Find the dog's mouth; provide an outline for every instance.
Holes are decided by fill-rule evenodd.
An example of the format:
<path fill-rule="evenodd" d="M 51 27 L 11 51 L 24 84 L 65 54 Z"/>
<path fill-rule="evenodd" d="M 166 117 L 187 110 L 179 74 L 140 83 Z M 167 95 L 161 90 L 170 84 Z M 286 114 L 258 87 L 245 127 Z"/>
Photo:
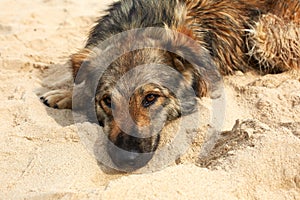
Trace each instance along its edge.
<path fill-rule="evenodd" d="M 124 133 L 120 133 L 114 142 L 109 141 L 107 147 L 108 153 L 111 159 L 117 168 L 118 170 L 126 172 L 132 172 L 141 168 L 145 166 L 152 158 L 158 146 L 160 138 L 159 134 L 152 136 L 148 138 L 141 138 L 135 137 Z"/>

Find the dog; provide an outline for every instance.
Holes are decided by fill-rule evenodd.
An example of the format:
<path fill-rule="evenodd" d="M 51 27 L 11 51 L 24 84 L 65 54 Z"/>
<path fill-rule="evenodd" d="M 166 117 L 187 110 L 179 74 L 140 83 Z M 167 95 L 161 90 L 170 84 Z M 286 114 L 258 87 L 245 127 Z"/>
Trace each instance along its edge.
<path fill-rule="evenodd" d="M 195 112 L 197 105 L 197 98 L 211 95 L 214 88 L 214 83 L 218 82 L 220 76 L 233 74 L 236 70 L 245 72 L 249 70 L 257 71 L 261 73 L 278 73 L 288 70 L 299 69 L 300 42 L 300 2 L 295 0 L 161 0 L 121 0 L 112 4 L 105 15 L 99 19 L 89 34 L 87 42 L 84 48 L 70 57 L 75 84 L 97 80 L 93 103 L 98 121 L 107 135 L 109 140 L 113 145 L 108 148 L 108 152 L 114 164 L 124 171 L 133 171 L 146 165 L 155 152 L 160 141 L 160 132 L 163 126 L 185 115 Z M 72 91 L 55 90 L 45 94 L 40 98 L 48 106 L 60 109 L 72 109 Z M 101 76 L 92 70 L 102 69 L 106 58 L 110 59 L 112 54 L 119 54 L 102 72 Z M 130 33 L 117 42 L 104 42 L 115 36 L 135 29 L 134 34 Z M 294 34 L 288 39 L 280 36 L 283 31 L 287 34 Z M 132 48 L 141 44 L 148 48 Z M 168 88 L 162 83 L 169 84 Z M 103 48 L 97 47 L 104 44 Z"/>

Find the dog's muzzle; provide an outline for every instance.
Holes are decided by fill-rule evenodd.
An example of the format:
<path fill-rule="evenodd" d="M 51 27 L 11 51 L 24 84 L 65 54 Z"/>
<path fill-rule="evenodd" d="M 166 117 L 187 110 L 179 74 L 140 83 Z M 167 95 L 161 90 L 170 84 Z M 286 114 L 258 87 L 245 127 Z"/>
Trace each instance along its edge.
<path fill-rule="evenodd" d="M 159 139 L 159 135 L 155 136 L 155 138 L 138 138 L 122 133 L 113 144 L 110 140 L 108 143 L 108 153 L 111 159 L 116 166 L 118 170 L 126 172 L 131 172 L 143 167 L 150 161 L 154 154 L 154 152 L 157 148 L 158 143 Z"/>

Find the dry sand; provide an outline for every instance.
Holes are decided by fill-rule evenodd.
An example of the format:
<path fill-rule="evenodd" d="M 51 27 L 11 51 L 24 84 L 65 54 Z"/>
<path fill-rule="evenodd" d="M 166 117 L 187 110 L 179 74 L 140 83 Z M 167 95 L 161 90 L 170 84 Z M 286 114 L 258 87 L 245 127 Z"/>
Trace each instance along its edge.
<path fill-rule="evenodd" d="M 44 87 L 46 81 L 42 78 L 52 70 L 61 73 L 65 70 L 59 64 L 65 63 L 69 55 L 84 45 L 87 33 L 96 18 L 110 1 L 101 4 L 99 0 L 80 1 L 72 0 L 34 0 L 30 1 L 12 0 L 0 0 L 0 81 L 0 112 L 0 199 L 300 199 L 300 73 L 292 72 L 282 74 L 262 76 L 239 73 L 233 76 L 224 78 L 226 98 L 225 120 L 223 126 L 223 133 L 214 148 L 207 142 L 203 144 L 203 137 L 199 136 L 185 155 L 174 164 L 154 173 L 130 174 L 107 173 L 83 144 L 77 132 L 78 126 L 73 124 L 71 110 L 56 110 L 45 107 L 39 100 L 38 96 Z M 98 128 L 90 124 L 84 124 L 91 129 Z M 233 128 L 236 120 L 240 120 L 240 124 Z"/>

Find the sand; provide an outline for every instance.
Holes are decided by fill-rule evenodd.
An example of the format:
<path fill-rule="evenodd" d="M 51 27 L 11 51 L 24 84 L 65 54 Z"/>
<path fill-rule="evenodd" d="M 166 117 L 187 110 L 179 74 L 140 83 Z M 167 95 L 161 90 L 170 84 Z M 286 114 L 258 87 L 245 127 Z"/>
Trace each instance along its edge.
<path fill-rule="evenodd" d="M 203 133 L 204 129 L 197 130 L 199 134 L 187 152 L 179 159 L 162 169 L 155 172 L 128 174 L 109 172 L 97 161 L 82 140 L 77 128 L 83 126 L 92 132 L 98 129 L 96 125 L 88 123 L 74 125 L 71 110 L 54 110 L 43 105 L 38 98 L 43 91 L 51 90 L 51 79 L 47 79 L 47 75 L 67 74 L 65 66 L 68 56 L 83 47 L 88 31 L 110 1 L 102 3 L 98 0 L 83 1 L 69 0 L 34 0 L 30 1 L 12 0 L 1 0 L 0 5 L 1 9 L 0 16 L 0 92 L 0 199 L 300 199 L 300 77 L 298 72 L 289 72 L 281 74 L 261 76 L 250 73 L 245 74 L 238 71 L 234 76 L 224 77 L 225 95 L 221 102 L 221 107 L 213 109 L 222 114 L 224 108 L 224 121 L 220 124 L 210 124 L 213 135 L 220 134 L 220 138 L 214 139 Z"/>

